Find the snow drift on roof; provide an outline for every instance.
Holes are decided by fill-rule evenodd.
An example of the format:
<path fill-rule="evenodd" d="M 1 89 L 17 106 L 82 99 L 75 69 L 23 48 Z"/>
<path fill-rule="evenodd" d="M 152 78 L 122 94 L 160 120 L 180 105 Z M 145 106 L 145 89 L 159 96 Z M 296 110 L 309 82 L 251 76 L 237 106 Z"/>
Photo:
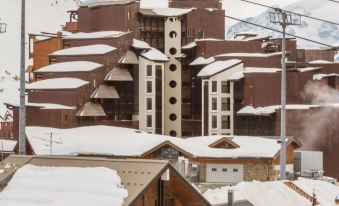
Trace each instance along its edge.
<path fill-rule="evenodd" d="M 87 0 L 89 1 L 85 1 L 87 2 L 81 6 L 94 7 L 99 6 L 116 5 L 122 5 L 130 3 L 135 2 L 135 0 Z"/>
<path fill-rule="evenodd" d="M 125 32 L 119 31 L 100 31 L 98 32 L 87 32 L 89 33 L 81 32 L 67 35 L 62 39 L 93 39 L 104 38 L 108 38 L 119 37 L 125 34 Z"/>
<path fill-rule="evenodd" d="M 0 152 L 14 152 L 14 150 L 17 144 L 17 141 L 11 140 L 0 139 Z"/>
<path fill-rule="evenodd" d="M 161 16 L 173 17 L 180 16 L 184 15 L 192 11 L 192 9 L 188 9 L 174 8 L 158 8 L 151 10 L 158 15 Z"/>
<path fill-rule="evenodd" d="M 309 64 L 332 64 L 334 63 L 329 61 L 323 60 L 313 60 L 315 61 L 310 61 Z"/>
<path fill-rule="evenodd" d="M 190 66 L 197 66 L 210 64 L 214 62 L 215 62 L 215 58 L 213 57 L 207 58 L 207 59 L 203 57 L 199 57 L 196 59 L 191 63 L 190 62 Z"/>
<path fill-rule="evenodd" d="M 217 55 L 216 57 L 266 57 L 277 56 L 283 54 L 280 52 L 277 52 L 273 53 L 229 53 Z"/>
<path fill-rule="evenodd" d="M 256 206 L 265 206 L 269 205 L 280 206 L 310 206 L 311 202 L 307 199 L 288 187 L 282 181 L 262 182 L 254 181 L 252 182 L 241 182 L 235 186 L 229 187 L 224 187 L 216 189 L 210 189 L 206 191 L 203 195 L 211 204 L 227 204 L 228 201 L 227 196 L 227 191 L 230 189 L 234 190 L 234 201 L 246 199 Z M 320 206 L 324 206 L 335 205 L 334 201 L 336 196 L 339 192 L 339 187 L 335 185 L 317 180 L 299 178 L 298 180 L 292 182 L 305 191 L 308 195 L 312 196 L 314 189 L 317 196 Z"/>
<path fill-rule="evenodd" d="M 169 61 L 168 57 L 160 51 L 154 48 L 151 48 L 151 49 L 142 53 L 141 52 L 141 56 L 152 61 Z"/>
<path fill-rule="evenodd" d="M 27 85 L 26 88 L 28 90 L 45 90 L 64 89 L 76 89 L 83 86 L 87 84 L 89 84 L 89 82 L 80 79 L 74 78 L 54 78 L 52 79 L 48 79 L 35 82 Z"/>
<path fill-rule="evenodd" d="M 146 50 L 151 49 L 151 48 L 148 43 L 145 42 L 140 40 L 134 39 L 133 40 L 132 48 L 133 47 L 137 49 L 144 49 Z"/>
<path fill-rule="evenodd" d="M 121 186 L 121 179 L 116 171 L 108 168 L 86 168 L 64 167 L 41 167 L 30 165 L 25 165 L 16 171 L 13 177 L 5 188 L 0 194 L 0 205 L 6 206 L 38 206 L 47 205 L 51 206 L 72 205 L 91 206 L 95 205 L 106 206 L 110 206 L 114 205 L 119 206 L 123 205 L 125 199 L 128 195 L 128 191 Z"/>
<path fill-rule="evenodd" d="M 43 67 L 38 70 L 34 71 L 36 73 L 51 73 L 64 72 L 87 72 L 92 71 L 101 67 L 103 67 L 103 65 L 94 62 L 84 61 L 72 61 L 68 62 L 64 62 L 53 64 Z"/>
<path fill-rule="evenodd" d="M 247 106 L 238 111 L 237 114 L 244 115 L 269 115 L 275 113 L 275 111 L 281 108 L 281 106 L 279 105 L 271 105 L 273 106 L 259 107 L 255 108 L 252 106 Z M 307 110 L 311 108 L 312 107 L 316 107 L 320 105 L 304 105 L 294 104 L 296 105 L 291 104 L 290 105 L 286 105 L 286 109 L 289 110 Z"/>
<path fill-rule="evenodd" d="M 225 76 L 225 80 L 233 81 L 237 81 L 243 78 L 244 78 L 245 74 L 248 73 L 275 73 L 279 71 L 281 71 L 281 69 L 277 68 L 269 68 L 251 67 L 247 67 L 240 71 L 236 72 L 226 77 Z"/>
<path fill-rule="evenodd" d="M 194 41 L 182 47 L 183 50 L 190 49 L 191 49 L 197 46 L 197 43 Z"/>
<path fill-rule="evenodd" d="M 198 74 L 199 77 L 207 77 L 212 76 L 218 73 L 230 68 L 239 64 L 243 61 L 242 60 L 234 59 L 230 60 L 222 61 L 217 61 L 210 64 L 204 67 Z"/>
<path fill-rule="evenodd" d="M 117 49 L 117 48 L 108 45 L 100 44 L 95 44 L 97 45 L 92 45 L 76 47 L 69 48 L 57 51 L 49 55 L 54 56 L 72 56 L 91 55 L 102 55 Z"/>
<path fill-rule="evenodd" d="M 116 156 L 140 157 L 145 153 L 161 144 L 168 142 L 173 144 L 184 152 L 195 157 L 233 158 L 241 157 L 248 158 L 272 158 L 280 151 L 280 146 L 275 139 L 259 137 L 233 136 L 232 141 L 239 146 L 239 148 L 229 149 L 212 148 L 208 146 L 226 136 L 214 136 L 194 137 L 185 139 L 172 137 L 161 135 L 150 134 L 132 129 L 106 126 L 92 126 L 88 127 L 83 127 L 68 129 L 61 129 L 41 127 L 27 127 L 26 130 L 27 137 L 36 155 L 48 155 L 50 151 L 43 140 L 46 136 L 46 132 L 52 132 L 56 134 L 56 138 L 62 139 L 63 144 L 53 145 L 53 155 L 66 155 L 89 154 Z"/>
<path fill-rule="evenodd" d="M 313 75 L 313 80 L 322 80 L 323 78 L 330 77 L 339 77 L 339 74 L 333 73 L 331 74 L 317 74 Z"/>

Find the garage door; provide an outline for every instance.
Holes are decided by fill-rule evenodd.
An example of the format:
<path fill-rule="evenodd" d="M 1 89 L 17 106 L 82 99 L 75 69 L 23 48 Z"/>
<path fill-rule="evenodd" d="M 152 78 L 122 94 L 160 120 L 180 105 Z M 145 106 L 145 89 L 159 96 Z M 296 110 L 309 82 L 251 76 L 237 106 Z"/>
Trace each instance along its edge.
<path fill-rule="evenodd" d="M 206 167 L 206 182 L 211 183 L 237 183 L 243 181 L 243 176 L 244 174 L 243 169 L 243 165 L 239 164 L 207 164 Z"/>

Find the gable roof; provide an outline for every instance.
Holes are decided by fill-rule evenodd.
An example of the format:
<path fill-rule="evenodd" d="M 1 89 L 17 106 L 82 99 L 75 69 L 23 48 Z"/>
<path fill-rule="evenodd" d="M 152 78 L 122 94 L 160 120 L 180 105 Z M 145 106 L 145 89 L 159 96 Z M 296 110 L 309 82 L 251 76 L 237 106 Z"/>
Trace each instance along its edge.
<path fill-rule="evenodd" d="M 87 102 L 80 110 L 76 115 L 76 116 L 81 117 L 105 117 L 106 115 L 103 108 L 100 103 Z"/>
<path fill-rule="evenodd" d="M 211 63 L 215 62 L 215 58 L 213 57 L 207 58 L 207 59 L 203 57 L 198 57 L 198 58 L 194 60 L 194 61 L 190 63 L 190 66 L 199 66 L 211 64 Z"/>
<path fill-rule="evenodd" d="M 231 146 L 233 147 L 231 148 L 239 148 L 240 146 L 231 140 L 234 138 L 229 137 L 231 138 L 224 137 L 220 139 L 215 142 L 212 143 L 208 146 L 214 148 L 218 148 L 219 145 L 225 143 Z"/>
<path fill-rule="evenodd" d="M 198 77 L 210 77 L 221 72 L 238 65 L 242 63 L 242 60 L 236 59 L 230 59 L 232 60 L 221 61 L 217 61 L 210 64 L 206 66 L 198 73 Z"/>
<path fill-rule="evenodd" d="M 107 75 L 105 78 L 105 81 L 133 81 L 133 79 L 128 69 L 126 68 L 114 67 Z"/>
<path fill-rule="evenodd" d="M 121 57 L 119 61 L 120 64 L 139 64 L 139 62 L 138 58 L 134 52 L 129 50 L 124 54 L 125 55 Z"/>
<path fill-rule="evenodd" d="M 147 51 L 142 52 L 140 55 L 145 58 L 152 61 L 158 61 L 165 62 L 169 61 L 168 57 L 160 51 L 152 47 L 151 48 L 151 49 Z"/>
<path fill-rule="evenodd" d="M 140 9 L 139 12 L 140 13 L 145 16 L 152 16 L 169 17 L 175 17 L 182 16 L 192 11 L 192 9 L 173 8 L 172 8 L 156 8 L 152 9 Z"/>

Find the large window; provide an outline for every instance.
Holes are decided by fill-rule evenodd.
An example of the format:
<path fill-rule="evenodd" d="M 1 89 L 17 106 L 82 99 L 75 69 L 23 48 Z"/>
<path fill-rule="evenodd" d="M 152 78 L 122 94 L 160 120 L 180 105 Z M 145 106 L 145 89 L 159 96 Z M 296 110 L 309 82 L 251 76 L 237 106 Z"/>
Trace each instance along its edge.
<path fill-rule="evenodd" d="M 152 110 L 152 98 L 147 98 L 147 110 Z"/>
<path fill-rule="evenodd" d="M 230 129 L 230 116 L 222 116 L 222 129 Z"/>
<path fill-rule="evenodd" d="M 147 81 L 147 93 L 152 93 L 152 81 Z"/>
<path fill-rule="evenodd" d="M 152 65 L 147 65 L 147 76 L 150 77 L 152 76 Z"/>
<path fill-rule="evenodd" d="M 217 110 L 217 98 L 212 98 L 212 110 L 215 111 Z"/>
<path fill-rule="evenodd" d="M 146 118 L 147 116 L 146 121 L 146 127 L 147 127 L 151 128 L 152 126 L 152 115 L 147 115 Z"/>
<path fill-rule="evenodd" d="M 217 81 L 212 81 L 212 92 L 217 92 Z"/>
<path fill-rule="evenodd" d="M 223 81 L 221 84 L 222 93 L 230 93 L 230 82 L 226 81 Z"/>
<path fill-rule="evenodd" d="M 212 129 L 216 129 L 217 127 L 217 116 L 213 115 L 212 118 Z"/>
<path fill-rule="evenodd" d="M 223 98 L 222 97 L 221 102 L 222 111 L 230 111 L 230 98 Z"/>

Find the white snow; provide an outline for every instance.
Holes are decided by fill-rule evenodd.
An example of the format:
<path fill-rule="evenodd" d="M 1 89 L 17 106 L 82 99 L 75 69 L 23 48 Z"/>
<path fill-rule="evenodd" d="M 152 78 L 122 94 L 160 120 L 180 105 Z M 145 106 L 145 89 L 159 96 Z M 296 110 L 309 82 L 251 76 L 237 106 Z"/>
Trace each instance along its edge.
<path fill-rule="evenodd" d="M 275 73 L 279 71 L 281 71 L 281 69 L 277 68 L 269 68 L 251 67 L 246 67 L 241 71 L 239 71 L 232 74 L 226 77 L 225 80 L 234 81 L 240 80 L 240 79 L 244 78 L 244 74 L 249 73 Z"/>
<path fill-rule="evenodd" d="M 221 61 L 217 61 L 210 64 L 204 67 L 198 74 L 199 77 L 208 77 L 213 75 L 230 68 L 239 64 L 243 61 L 242 60 L 236 59 L 230 59 L 232 60 Z"/>
<path fill-rule="evenodd" d="M 5 188 L 0 194 L 0 205 L 3 206 L 61 206 L 89 206 L 98 205 L 102 206 L 123 205 L 125 199 L 128 195 L 128 191 L 121 186 L 121 179 L 116 171 L 106 168 L 86 168 L 64 167 L 41 167 L 30 165 L 26 165 L 17 170 L 13 177 Z"/>
<path fill-rule="evenodd" d="M 63 39 L 95 39 L 106 38 L 110 38 L 119 37 L 125 34 L 125 32 L 119 31 L 100 31 L 98 32 L 87 32 L 89 33 L 81 32 L 72 34 L 72 33 L 65 36 Z"/>
<path fill-rule="evenodd" d="M 64 89 L 74 89 L 78 88 L 87 84 L 89 84 L 89 82 L 80 79 L 74 78 L 55 78 L 53 79 L 48 79 L 35 82 L 27 85 L 26 88 L 28 90 L 45 90 Z"/>
<path fill-rule="evenodd" d="M 240 157 L 249 158 L 272 158 L 279 152 L 280 146 L 275 139 L 259 137 L 235 136 L 229 137 L 232 141 L 241 147 L 233 149 L 228 149 L 212 148 L 208 146 L 226 136 L 214 136 L 194 137 L 185 139 L 172 137 L 161 135 L 148 134 L 148 133 L 126 128 L 103 126 L 92 126 L 88 127 L 83 127 L 68 129 L 61 129 L 42 127 L 26 127 L 26 133 L 29 141 L 36 154 L 41 155 L 49 155 L 49 148 L 45 146 L 46 133 L 54 132 L 63 144 L 53 145 L 53 155 L 66 155 L 89 154 L 94 154 L 116 156 L 132 156 L 139 157 L 146 152 L 165 142 L 170 142 L 195 157 L 205 157 L 236 158 Z"/>
<path fill-rule="evenodd" d="M 334 59 L 335 63 L 339 63 L 339 53 L 336 55 L 335 55 Z"/>
<path fill-rule="evenodd" d="M 192 9 L 188 9 L 174 8 L 156 8 L 152 10 L 152 11 L 158 15 L 162 16 L 171 17 L 175 17 L 184 15 L 192 11 Z"/>
<path fill-rule="evenodd" d="M 207 59 L 203 57 L 199 57 L 196 59 L 191 63 L 190 62 L 190 66 L 197 66 L 210 64 L 214 62 L 215 62 L 215 58 L 213 57 L 207 58 Z"/>
<path fill-rule="evenodd" d="M 297 68 L 296 70 L 299 72 L 306 72 L 319 70 L 322 68 L 320 67 L 307 67 L 303 68 Z"/>
<path fill-rule="evenodd" d="M 37 73 L 44 73 L 71 72 L 87 72 L 92 71 L 101 67 L 103 67 L 103 65 L 94 62 L 84 61 L 72 61 L 68 62 L 64 62 L 53 64 L 43 67 L 38 70 L 34 71 Z"/>
<path fill-rule="evenodd" d="M 116 50 L 117 48 L 107 45 L 101 44 L 95 44 L 97 45 L 92 45 L 76 47 L 69 48 L 57 51 L 49 55 L 56 56 L 67 56 L 90 55 L 102 55 L 112 51 Z"/>
<path fill-rule="evenodd" d="M 133 40 L 132 47 L 133 47 L 137 49 L 143 49 L 147 50 L 151 49 L 151 48 L 148 43 L 145 42 L 140 40 L 134 39 Z"/>
<path fill-rule="evenodd" d="M 281 108 L 281 106 L 279 105 L 271 105 L 273 106 L 259 107 L 255 108 L 252 106 L 247 106 L 238 111 L 237 114 L 250 115 L 269 115 L 275 113 L 275 111 Z M 289 110 L 307 110 L 311 108 L 312 107 L 317 107 L 320 105 L 311 105 L 293 104 L 288 104 L 290 105 L 286 105 L 286 109 Z"/>
<path fill-rule="evenodd" d="M 151 50 L 145 51 L 142 53 L 140 55 L 150 60 L 155 61 L 169 61 L 168 57 L 160 51 L 154 48 L 149 49 Z"/>
<path fill-rule="evenodd" d="M 86 0 L 88 1 L 83 1 L 87 3 L 84 4 L 84 6 L 93 7 L 104 5 L 109 5 L 122 4 L 126 4 L 131 2 L 135 2 L 135 0 Z"/>
<path fill-rule="evenodd" d="M 6 70 L 1 70 L 1 67 L 0 69 L 0 117 L 4 117 L 7 111 L 8 112 L 9 111 L 5 105 L 2 103 L 18 103 L 19 101 L 19 78 L 14 74 L 10 71 Z"/>
<path fill-rule="evenodd" d="M 194 41 L 182 47 L 183 50 L 187 49 L 191 49 L 197 46 L 196 42 Z"/>
<path fill-rule="evenodd" d="M 12 152 L 14 151 L 16 144 L 17 146 L 17 141 L 4 139 L 0 139 L 0 151 L 5 152 Z"/>
<path fill-rule="evenodd" d="M 239 183 L 235 186 L 229 187 L 229 186 L 211 190 L 207 190 L 203 195 L 211 204 L 224 204 L 228 202 L 227 195 L 227 191 L 230 189 L 234 190 L 234 200 L 246 200 L 250 201 L 253 205 L 258 206 L 265 206 L 269 205 L 280 206 L 310 206 L 311 202 L 287 186 L 282 181 L 262 182 L 254 181 L 252 182 L 243 182 Z M 339 187 L 326 182 L 315 180 L 299 178 L 299 180 L 292 182 L 302 189 L 312 197 L 313 189 L 317 196 L 320 206 L 334 206 L 335 204 L 334 200 L 336 196 L 339 192 Z"/>
<path fill-rule="evenodd" d="M 332 64 L 334 63 L 329 61 L 323 60 L 313 60 L 315 61 L 310 61 L 309 64 Z"/>
<path fill-rule="evenodd" d="M 322 80 L 323 78 L 335 76 L 339 77 L 339 74 L 333 73 L 329 74 L 317 74 L 313 75 L 313 80 Z"/>
<path fill-rule="evenodd" d="M 266 57 L 277 56 L 283 54 L 280 52 L 277 52 L 273 53 L 229 53 L 217 55 L 216 57 Z"/>

